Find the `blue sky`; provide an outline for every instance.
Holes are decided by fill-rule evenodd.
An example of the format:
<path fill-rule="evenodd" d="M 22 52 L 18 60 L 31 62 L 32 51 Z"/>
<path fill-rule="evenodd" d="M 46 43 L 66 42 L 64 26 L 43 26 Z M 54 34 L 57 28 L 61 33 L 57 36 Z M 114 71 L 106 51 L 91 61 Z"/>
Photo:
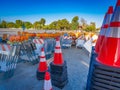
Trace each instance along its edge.
<path fill-rule="evenodd" d="M 97 27 L 101 26 L 104 15 L 110 5 L 115 6 L 117 0 L 0 0 L 0 17 L 3 21 L 3 19 L 7 21 L 15 21 L 16 19 L 20 19 L 24 21 L 31 21 L 32 23 L 41 19 L 39 18 L 45 18 L 47 22 L 46 21 L 46 25 L 55 20 L 66 18 L 70 21 L 75 16 L 79 16 L 79 18 L 83 18 L 87 20 L 87 24 L 88 23 L 92 21 L 96 22 L 97 26 Z"/>

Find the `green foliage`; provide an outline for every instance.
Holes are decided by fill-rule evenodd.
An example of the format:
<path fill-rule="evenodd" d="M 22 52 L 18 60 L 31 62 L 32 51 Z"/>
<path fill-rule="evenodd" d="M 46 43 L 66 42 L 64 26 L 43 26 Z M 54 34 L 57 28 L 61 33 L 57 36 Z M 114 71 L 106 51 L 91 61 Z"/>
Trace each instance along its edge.
<path fill-rule="evenodd" d="M 32 23 L 28 21 L 24 22 L 21 20 L 16 20 L 15 23 L 11 22 L 7 22 L 3 20 L 0 24 L 0 28 L 24 28 L 22 29 L 26 28 L 28 29 L 33 28 L 37 30 L 77 30 L 79 29 L 79 25 L 80 26 L 82 30 L 87 31 L 97 32 L 96 31 L 96 26 L 95 22 L 92 22 L 88 25 L 86 20 L 83 18 L 80 19 L 80 24 L 79 22 L 79 18 L 80 17 L 76 16 L 74 18 L 73 16 L 71 23 L 66 19 L 62 19 L 57 21 L 54 21 L 47 25 L 45 25 L 46 21 L 44 18 L 42 18 L 38 21 L 35 21 L 32 25 Z"/>
<path fill-rule="evenodd" d="M 0 24 L 0 28 L 2 28 L 1 22 Z"/>
<path fill-rule="evenodd" d="M 11 22 L 8 22 L 7 24 L 7 28 L 15 28 L 15 23 Z"/>
<path fill-rule="evenodd" d="M 43 18 L 41 18 L 40 23 L 43 27 L 44 26 L 46 22 L 47 21 Z"/>
<path fill-rule="evenodd" d="M 41 18 L 40 21 L 33 22 L 35 23 L 33 25 L 34 29 L 38 29 L 36 30 L 40 29 L 44 29 L 45 27 L 46 20 L 43 18 Z"/>
<path fill-rule="evenodd" d="M 72 30 L 77 30 L 79 26 L 78 19 L 79 21 L 79 17 L 78 16 L 74 16 L 76 17 L 73 17 L 71 25 L 70 25 Z"/>
<path fill-rule="evenodd" d="M 61 20 L 55 21 L 50 24 L 48 28 L 51 30 L 51 29 L 58 30 L 68 30 L 70 26 L 69 21 L 67 19 L 63 19 Z"/>
<path fill-rule="evenodd" d="M 91 32 L 95 32 L 96 30 L 96 26 L 95 22 L 91 22 L 89 26 L 88 24 L 85 29 L 85 31 Z"/>
<path fill-rule="evenodd" d="M 1 23 L 1 27 L 4 28 L 8 27 L 7 26 L 7 22 L 3 20 Z"/>
<path fill-rule="evenodd" d="M 36 30 L 40 29 L 40 25 L 39 21 L 36 21 L 36 23 L 35 21 L 33 25 L 34 29 L 38 29 Z"/>
<path fill-rule="evenodd" d="M 16 28 L 21 28 L 23 24 L 23 21 L 21 20 L 17 20 L 15 21 L 16 25 Z"/>
<path fill-rule="evenodd" d="M 24 22 L 25 27 L 28 29 L 32 28 L 32 26 L 33 26 L 31 22 Z"/>
<path fill-rule="evenodd" d="M 53 29 L 57 30 L 58 28 L 57 23 L 58 25 L 58 21 L 56 21 L 52 22 L 50 25 L 49 23 L 48 29 L 52 30 Z"/>

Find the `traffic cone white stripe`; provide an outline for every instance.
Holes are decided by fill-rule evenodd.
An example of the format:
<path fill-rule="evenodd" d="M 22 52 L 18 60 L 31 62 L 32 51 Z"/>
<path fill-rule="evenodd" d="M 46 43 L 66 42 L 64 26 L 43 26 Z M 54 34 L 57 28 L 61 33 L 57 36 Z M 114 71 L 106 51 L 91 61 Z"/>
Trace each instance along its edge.
<path fill-rule="evenodd" d="M 104 28 L 108 28 L 108 26 L 109 26 L 112 15 L 112 12 L 111 14 L 107 14 L 105 26 L 104 24 Z"/>
<path fill-rule="evenodd" d="M 56 47 L 60 47 L 60 41 L 56 41 Z"/>
<path fill-rule="evenodd" d="M 46 62 L 46 59 L 45 58 L 41 58 L 40 61 L 41 62 Z"/>
<path fill-rule="evenodd" d="M 62 53 L 62 50 L 60 49 L 55 49 L 55 53 Z"/>
<path fill-rule="evenodd" d="M 40 61 L 38 69 L 40 72 L 45 72 L 47 69 L 47 64 L 44 51 L 44 48 L 41 49 Z"/>
<path fill-rule="evenodd" d="M 52 90 L 52 86 L 50 77 L 50 73 L 48 72 L 46 72 L 45 75 L 44 85 L 43 89 L 46 90 Z"/>
<path fill-rule="evenodd" d="M 44 57 L 45 55 L 44 51 L 42 51 L 40 56 Z"/>
<path fill-rule="evenodd" d="M 45 82 L 44 86 L 44 90 L 52 90 L 51 80 L 47 80 L 47 82 L 45 79 L 45 81 L 44 84 Z"/>
<path fill-rule="evenodd" d="M 107 37 L 120 38 L 120 27 L 110 27 L 108 31 L 107 29 L 106 36 Z"/>

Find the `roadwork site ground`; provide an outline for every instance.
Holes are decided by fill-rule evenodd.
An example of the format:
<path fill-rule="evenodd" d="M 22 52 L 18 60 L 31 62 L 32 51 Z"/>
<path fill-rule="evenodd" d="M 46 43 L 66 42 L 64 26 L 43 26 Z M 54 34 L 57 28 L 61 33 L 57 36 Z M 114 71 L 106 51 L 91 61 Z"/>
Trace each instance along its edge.
<path fill-rule="evenodd" d="M 87 76 L 89 68 L 89 56 L 88 52 L 84 49 L 78 49 L 74 47 L 72 47 L 68 49 L 64 49 L 62 50 L 64 59 L 65 60 L 67 61 L 67 66 L 69 82 L 62 90 L 85 90 L 86 85 L 87 81 Z M 20 62 L 22 63 L 18 63 L 18 64 L 13 77 L 9 79 L 0 81 L 0 90 L 43 90 L 44 81 L 38 81 L 36 78 L 36 72 L 38 65 L 39 64 L 34 65 L 29 64 L 31 63 L 26 63 Z M 53 90 L 61 90 L 59 89 L 58 88 L 53 86 Z"/>

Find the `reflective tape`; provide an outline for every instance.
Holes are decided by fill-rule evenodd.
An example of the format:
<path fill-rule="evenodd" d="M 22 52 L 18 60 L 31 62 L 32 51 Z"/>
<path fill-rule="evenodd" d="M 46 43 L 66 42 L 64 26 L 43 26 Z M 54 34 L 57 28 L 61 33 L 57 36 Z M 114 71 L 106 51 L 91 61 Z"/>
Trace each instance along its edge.
<path fill-rule="evenodd" d="M 60 47 L 60 41 L 56 41 L 56 46 L 59 47 Z"/>
<path fill-rule="evenodd" d="M 41 62 L 45 62 L 47 60 L 45 58 L 41 58 L 40 61 Z"/>
<path fill-rule="evenodd" d="M 118 7 L 116 7 L 113 14 L 111 21 L 114 22 L 120 22 L 120 6 Z"/>
<path fill-rule="evenodd" d="M 61 49 L 55 49 L 55 53 L 62 53 Z"/>
<path fill-rule="evenodd" d="M 33 39 L 33 41 L 36 45 L 37 43 L 36 39 Z"/>
<path fill-rule="evenodd" d="M 42 44 L 41 40 L 39 38 L 38 40 L 39 44 Z"/>
<path fill-rule="evenodd" d="M 104 36 L 108 37 L 119 38 L 120 38 L 120 27 L 111 27 L 106 31 L 106 35 Z"/>
<path fill-rule="evenodd" d="M 43 57 L 45 56 L 45 53 L 43 52 L 42 51 L 40 56 Z"/>

